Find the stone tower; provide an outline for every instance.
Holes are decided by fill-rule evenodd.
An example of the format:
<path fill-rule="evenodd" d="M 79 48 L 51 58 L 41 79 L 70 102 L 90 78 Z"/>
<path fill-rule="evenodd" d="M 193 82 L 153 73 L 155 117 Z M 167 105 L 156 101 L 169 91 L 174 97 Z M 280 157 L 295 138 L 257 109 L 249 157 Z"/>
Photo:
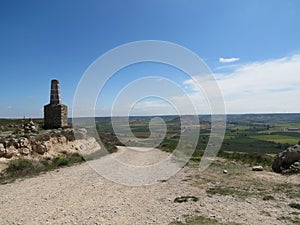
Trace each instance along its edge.
<path fill-rule="evenodd" d="M 59 81 L 57 80 L 51 80 L 50 101 L 50 103 L 44 106 L 44 127 L 47 129 L 52 129 L 66 127 L 68 124 L 68 117 L 67 112 L 68 110 L 66 105 L 61 104 L 60 92 Z"/>

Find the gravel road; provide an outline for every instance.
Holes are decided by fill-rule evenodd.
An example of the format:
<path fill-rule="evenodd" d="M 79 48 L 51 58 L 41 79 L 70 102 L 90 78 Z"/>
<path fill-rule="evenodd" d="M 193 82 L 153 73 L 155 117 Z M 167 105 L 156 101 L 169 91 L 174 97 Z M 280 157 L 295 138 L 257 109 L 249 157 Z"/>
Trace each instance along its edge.
<path fill-rule="evenodd" d="M 122 225 L 143 224 L 169 224 L 175 221 L 184 221 L 184 215 L 191 215 L 198 214 L 217 219 L 222 222 L 234 221 L 243 224 L 286 224 L 276 219 L 284 209 L 277 206 L 275 202 L 268 202 L 251 198 L 246 201 L 237 200 L 231 196 L 210 196 L 202 189 L 183 179 L 199 172 L 196 168 L 185 167 L 169 180 L 151 185 L 134 187 L 127 186 L 113 182 L 102 177 L 93 170 L 87 162 L 79 165 L 59 169 L 32 178 L 20 179 L 13 183 L 1 185 L 0 190 L 1 201 L 0 208 L 0 224 L 118 224 Z M 175 197 L 190 195 L 199 197 L 199 202 L 174 203 Z M 147 158 L 152 160 L 168 157 L 167 153 L 156 150 L 151 153 L 145 151 L 153 157 L 143 157 L 147 165 Z M 134 160 L 123 156 L 126 151 L 124 148 L 113 155 L 115 157 L 134 164 Z M 262 210 L 268 211 L 269 215 L 260 214 Z M 125 154 L 133 158 L 135 154 Z"/>

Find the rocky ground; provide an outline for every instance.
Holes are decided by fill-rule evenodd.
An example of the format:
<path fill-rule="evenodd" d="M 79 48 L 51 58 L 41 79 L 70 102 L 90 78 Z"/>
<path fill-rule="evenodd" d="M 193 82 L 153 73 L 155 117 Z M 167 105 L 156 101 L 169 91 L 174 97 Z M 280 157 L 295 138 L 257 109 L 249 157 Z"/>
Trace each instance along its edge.
<path fill-rule="evenodd" d="M 100 176 L 86 163 L 53 171 L 30 178 L 20 179 L 14 182 L 0 186 L 0 224 L 129 224 L 184 224 L 187 217 L 197 215 L 215 219 L 224 224 L 231 222 L 254 225 L 265 224 L 299 224 L 300 210 L 288 206 L 292 202 L 300 202 L 299 190 L 300 180 L 299 175 L 285 176 L 266 171 L 258 172 L 253 172 L 250 167 L 219 159 L 208 169 L 200 175 L 196 164 L 191 163 L 167 181 L 159 181 L 152 185 L 132 187 L 115 183 Z M 133 151 L 124 148 L 112 155 L 117 159 L 134 165 L 136 154 L 124 154 L 125 151 Z M 146 151 L 137 153 L 141 156 L 145 154 L 151 154 L 151 163 L 157 159 L 167 158 L 169 154 L 156 150 L 151 153 Z M 197 197 L 199 201 L 190 201 L 179 203 L 174 202 L 174 199 L 181 196 L 192 196 Z M 235 188 L 236 192 L 232 193 L 213 193 L 206 190 L 224 190 L 219 187 Z M 138 157 L 138 165 L 148 165 L 148 157 Z M 266 194 L 273 197 L 269 200 L 262 200 Z M 224 174 L 223 169 L 227 169 L 228 173 Z M 282 188 L 279 191 L 274 187 Z"/>
<path fill-rule="evenodd" d="M 88 155 L 94 153 L 100 149 L 99 145 L 95 138 L 87 135 L 87 131 L 83 129 L 76 130 L 76 139 L 74 138 L 74 129 L 67 129 L 63 130 L 46 130 L 41 134 L 36 133 L 28 138 L 23 136 L 11 138 L 12 137 L 6 137 L 0 141 L 0 147 L 0 172 L 7 167 L 11 160 L 16 160 L 21 159 L 28 160 L 34 162 L 39 162 L 42 160 L 50 160 L 60 155 L 74 154 L 75 153 L 83 155 Z"/>

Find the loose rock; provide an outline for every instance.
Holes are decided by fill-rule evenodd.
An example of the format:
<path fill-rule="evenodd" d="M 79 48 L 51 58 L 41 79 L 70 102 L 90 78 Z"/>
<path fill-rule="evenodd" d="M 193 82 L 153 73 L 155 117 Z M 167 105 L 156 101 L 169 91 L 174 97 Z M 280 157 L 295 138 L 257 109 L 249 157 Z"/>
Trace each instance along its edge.
<path fill-rule="evenodd" d="M 32 150 L 37 153 L 42 155 L 43 154 L 47 151 L 47 149 L 45 145 L 39 143 L 34 145 L 33 144 Z"/>
<path fill-rule="evenodd" d="M 1 142 L 0 145 L 0 157 L 2 157 L 6 154 L 6 150 L 3 144 Z"/>
<path fill-rule="evenodd" d="M 253 166 L 252 169 L 252 171 L 263 171 L 263 167 L 261 166 Z"/>

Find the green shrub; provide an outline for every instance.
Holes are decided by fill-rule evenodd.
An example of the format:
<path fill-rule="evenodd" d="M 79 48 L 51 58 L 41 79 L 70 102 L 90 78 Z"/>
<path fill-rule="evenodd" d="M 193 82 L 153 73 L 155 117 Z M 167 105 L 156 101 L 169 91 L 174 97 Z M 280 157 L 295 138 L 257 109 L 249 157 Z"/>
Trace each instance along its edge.
<path fill-rule="evenodd" d="M 200 199 L 199 198 L 194 196 L 182 196 L 180 197 L 176 197 L 174 200 L 175 203 L 179 203 L 186 202 L 189 200 L 196 202 Z"/>
<path fill-rule="evenodd" d="M 186 216 L 185 221 L 186 222 L 176 221 L 173 222 L 169 224 L 171 225 L 184 225 L 182 224 L 189 225 L 241 225 L 241 224 L 233 222 L 222 223 L 215 219 L 206 217 L 199 215 L 194 215 L 192 216 Z"/>
<path fill-rule="evenodd" d="M 290 203 L 289 206 L 293 208 L 299 209 L 300 211 L 300 204 L 298 203 Z"/>
<path fill-rule="evenodd" d="M 207 194 L 216 195 L 214 194 L 225 195 L 233 195 L 237 193 L 237 190 L 231 188 L 223 187 L 225 188 L 219 187 L 213 187 L 215 188 L 210 188 L 206 190 Z"/>
<path fill-rule="evenodd" d="M 5 173 L 16 174 L 25 174 L 33 170 L 34 169 L 34 165 L 30 161 L 22 159 L 17 159 L 10 161 L 10 162 L 8 166 L 5 171 Z"/>
<path fill-rule="evenodd" d="M 206 193 L 209 194 L 213 195 L 217 194 L 222 195 L 228 195 L 241 198 L 244 198 L 250 195 L 251 193 L 248 192 L 243 190 L 227 187 L 214 187 L 206 190 Z"/>
<path fill-rule="evenodd" d="M 275 198 L 271 195 L 267 195 L 263 197 L 264 202 L 265 201 L 270 200 L 274 200 Z"/>
<path fill-rule="evenodd" d="M 54 158 L 52 162 L 53 166 L 53 167 L 66 166 L 69 164 L 69 160 L 68 159 L 61 156 L 58 156 Z"/>
<path fill-rule="evenodd" d="M 34 163 L 28 160 L 21 159 L 11 160 L 7 168 L 1 173 L 0 174 L 0 183 L 6 183 L 14 181 L 16 179 L 21 177 L 35 175 L 41 172 L 45 172 L 50 170 L 64 166 L 69 166 L 75 163 L 79 163 L 84 161 L 84 158 L 80 155 L 77 153 L 73 153 L 75 154 L 71 154 L 64 156 L 60 155 L 56 157 L 51 161 L 52 160 L 43 160 L 39 162 Z"/>
<path fill-rule="evenodd" d="M 200 150 L 198 150 L 196 149 L 193 154 L 191 160 L 198 162 L 202 161 L 201 160 L 202 155 L 203 157 L 204 151 Z"/>
<path fill-rule="evenodd" d="M 45 160 L 43 160 L 40 162 L 42 166 L 43 166 L 45 170 L 49 170 L 53 168 L 51 161 Z"/>
<path fill-rule="evenodd" d="M 84 161 L 83 157 L 77 153 L 76 153 L 65 156 L 62 156 L 60 155 L 54 158 L 51 163 L 53 168 L 58 167 L 72 165 L 72 164 Z"/>

